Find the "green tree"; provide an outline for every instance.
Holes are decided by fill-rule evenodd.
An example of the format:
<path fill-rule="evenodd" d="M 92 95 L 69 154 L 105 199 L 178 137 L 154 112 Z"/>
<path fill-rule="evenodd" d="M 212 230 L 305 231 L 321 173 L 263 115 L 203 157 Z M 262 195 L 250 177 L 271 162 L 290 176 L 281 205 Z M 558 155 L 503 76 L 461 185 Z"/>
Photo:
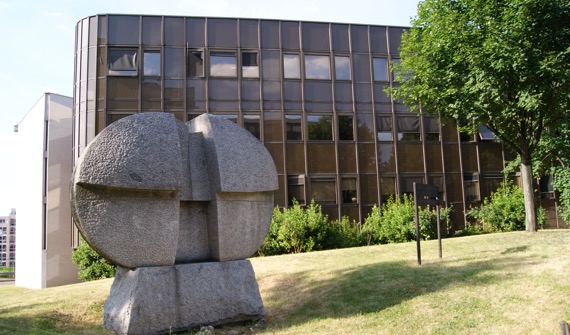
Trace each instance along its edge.
<path fill-rule="evenodd" d="M 97 253 L 82 237 L 80 243 L 80 244 L 76 250 L 72 254 L 72 261 L 79 267 L 78 278 L 85 281 L 89 281 L 106 278 L 110 278 L 114 276 L 116 268 L 116 265 L 108 261 Z"/>
<path fill-rule="evenodd" d="M 556 124 L 561 120 L 570 104 L 570 2 L 566 0 L 424 0 L 418 6 L 418 14 L 412 21 L 412 28 L 402 37 L 401 52 L 401 61 L 392 65 L 401 84 L 390 90 L 390 94 L 404 102 L 411 110 L 453 120 L 458 124 L 465 120 L 472 120 L 470 128 L 473 133 L 476 125 L 486 125 L 506 145 L 519 154 L 526 216 L 525 223 L 527 231 L 537 231 L 536 214 L 532 184 L 532 164 L 533 156 L 546 129 L 555 129 Z"/>

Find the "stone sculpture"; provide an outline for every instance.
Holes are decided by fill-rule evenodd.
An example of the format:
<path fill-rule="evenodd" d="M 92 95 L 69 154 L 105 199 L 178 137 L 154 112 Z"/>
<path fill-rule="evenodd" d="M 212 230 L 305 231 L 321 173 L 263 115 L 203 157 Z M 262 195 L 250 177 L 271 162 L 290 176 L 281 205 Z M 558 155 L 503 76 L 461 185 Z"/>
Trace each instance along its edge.
<path fill-rule="evenodd" d="M 119 266 L 104 311 L 104 327 L 118 334 L 153 334 L 190 329 L 202 325 L 217 325 L 262 318 L 264 310 L 253 268 L 247 258 L 259 248 L 268 231 L 273 207 L 273 192 L 278 186 L 274 162 L 264 146 L 251 134 L 231 121 L 206 113 L 184 124 L 168 113 L 140 113 L 120 120 L 108 126 L 91 142 L 77 162 L 72 180 L 72 208 L 76 225 L 85 239 L 101 255 Z"/>

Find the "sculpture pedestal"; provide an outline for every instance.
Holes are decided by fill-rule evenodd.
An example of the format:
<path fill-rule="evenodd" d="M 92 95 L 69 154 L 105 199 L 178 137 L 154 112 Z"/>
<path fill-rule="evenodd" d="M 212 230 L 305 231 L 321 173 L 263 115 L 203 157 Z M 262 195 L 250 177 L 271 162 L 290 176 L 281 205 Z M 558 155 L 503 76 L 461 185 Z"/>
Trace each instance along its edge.
<path fill-rule="evenodd" d="M 248 259 L 222 262 L 193 263 L 170 266 L 141 267 L 131 271 L 119 266 L 109 296 L 105 304 L 103 324 L 105 328 L 118 334 L 158 334 L 186 330 L 205 325 L 219 325 L 247 321 L 254 321 L 263 317 L 265 313 L 254 271 Z"/>

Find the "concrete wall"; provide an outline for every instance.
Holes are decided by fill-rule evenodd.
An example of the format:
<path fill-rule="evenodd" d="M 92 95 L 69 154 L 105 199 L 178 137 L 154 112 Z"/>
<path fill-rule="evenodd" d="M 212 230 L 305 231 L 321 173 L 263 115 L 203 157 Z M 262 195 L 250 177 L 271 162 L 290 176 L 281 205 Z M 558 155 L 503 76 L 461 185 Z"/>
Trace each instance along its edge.
<path fill-rule="evenodd" d="M 17 158 L 19 169 L 18 177 L 20 188 L 17 193 L 18 226 L 16 262 L 16 285 L 31 288 L 43 288 L 77 282 L 77 269 L 71 260 L 71 240 L 72 228 L 69 204 L 69 183 L 72 167 L 72 98 L 55 94 L 45 93 L 18 125 L 17 143 L 19 154 Z"/>

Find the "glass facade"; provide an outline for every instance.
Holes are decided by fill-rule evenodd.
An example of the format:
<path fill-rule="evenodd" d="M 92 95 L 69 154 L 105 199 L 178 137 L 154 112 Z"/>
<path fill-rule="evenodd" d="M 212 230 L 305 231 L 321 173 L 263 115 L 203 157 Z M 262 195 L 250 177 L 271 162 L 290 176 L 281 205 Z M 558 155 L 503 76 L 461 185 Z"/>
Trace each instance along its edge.
<path fill-rule="evenodd" d="M 374 204 L 380 204 L 392 196 L 411 192 L 413 182 L 437 183 L 445 205 L 453 205 L 455 230 L 463 228 L 465 223 L 463 212 L 495 189 L 506 159 L 512 156 L 487 132 L 468 138 L 459 134 L 456 127 L 449 122 L 443 124 L 435 119 L 410 113 L 404 105 L 389 98 L 383 90 L 395 84 L 387 64 L 398 61 L 400 39 L 405 28 L 397 27 L 249 19 L 122 15 L 98 15 L 82 19 L 76 26 L 74 105 L 74 153 L 76 158 L 99 131 L 111 123 L 129 115 L 149 111 L 170 112 L 183 122 L 203 113 L 222 115 L 242 126 L 263 142 L 274 159 L 278 171 L 279 189 L 275 194 L 276 205 L 289 207 L 294 199 L 303 205 L 314 199 L 333 220 L 345 215 L 363 222 Z"/>

